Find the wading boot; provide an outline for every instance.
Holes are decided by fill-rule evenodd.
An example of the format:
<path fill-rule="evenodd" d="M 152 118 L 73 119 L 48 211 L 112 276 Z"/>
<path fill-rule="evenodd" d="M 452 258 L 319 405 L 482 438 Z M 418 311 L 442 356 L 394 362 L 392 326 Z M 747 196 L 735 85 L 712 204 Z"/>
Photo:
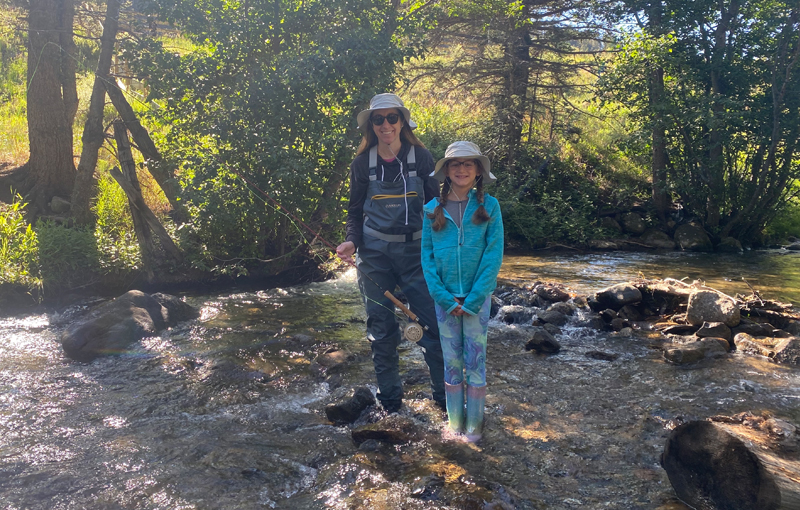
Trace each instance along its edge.
<path fill-rule="evenodd" d="M 466 436 L 469 441 L 474 443 L 481 439 L 484 420 L 484 414 L 486 390 L 486 385 L 479 387 L 467 385 L 466 390 Z"/>
<path fill-rule="evenodd" d="M 463 432 L 464 426 L 464 408 L 465 404 L 464 395 L 464 381 L 456 385 L 445 383 L 446 402 L 446 406 L 449 428 L 454 432 L 458 433 Z"/>

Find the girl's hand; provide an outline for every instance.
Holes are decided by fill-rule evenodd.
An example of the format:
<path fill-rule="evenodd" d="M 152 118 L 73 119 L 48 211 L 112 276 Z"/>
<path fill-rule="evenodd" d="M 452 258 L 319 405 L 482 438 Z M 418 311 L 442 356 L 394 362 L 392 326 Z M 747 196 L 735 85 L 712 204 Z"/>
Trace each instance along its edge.
<path fill-rule="evenodd" d="M 464 299 L 462 298 L 455 298 L 455 299 L 458 304 L 458 305 L 455 309 L 450 312 L 451 315 L 457 316 L 461 316 L 468 315 L 468 313 L 462 310 L 461 305 L 463 305 Z"/>

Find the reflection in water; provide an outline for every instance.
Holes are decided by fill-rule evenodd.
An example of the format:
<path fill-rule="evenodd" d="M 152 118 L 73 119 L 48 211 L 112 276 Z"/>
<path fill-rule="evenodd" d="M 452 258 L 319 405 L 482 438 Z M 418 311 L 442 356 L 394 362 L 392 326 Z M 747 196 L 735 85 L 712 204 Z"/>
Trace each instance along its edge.
<path fill-rule="evenodd" d="M 594 254 L 550 254 L 542 256 L 506 256 L 499 277 L 512 281 L 528 282 L 538 280 L 560 282 L 568 285 L 576 292 L 589 294 L 607 286 L 643 277 L 648 279 L 669 278 L 688 281 L 701 280 L 707 285 L 732 295 L 751 293 L 748 282 L 765 298 L 800 304 L 800 252 L 772 251 L 749 251 L 742 254 L 724 254 L 672 252 L 658 254 L 618 252 Z"/>
<path fill-rule="evenodd" d="M 423 442 L 400 446 L 356 447 L 347 427 L 332 427 L 325 419 L 323 407 L 357 385 L 375 386 L 369 347 L 365 339 L 363 308 L 352 271 L 337 280 L 291 288 L 188 298 L 203 311 L 201 318 L 142 341 L 127 354 L 84 364 L 65 359 L 58 342 L 61 318 L 44 314 L 0 321 L 0 493 L 7 508 L 56 509 L 109 508 L 132 509 L 470 508 L 491 497 L 522 509 L 602 508 L 625 510 L 682 509 L 658 463 L 667 430 L 681 420 L 752 410 L 800 423 L 800 373 L 796 368 L 775 365 L 761 358 L 736 355 L 679 368 L 664 362 L 653 334 L 628 338 L 567 326 L 557 337 L 563 348 L 557 356 L 538 356 L 524 350 L 517 327 L 491 322 L 487 368 L 488 384 L 486 442 L 481 446 L 441 439 L 442 416 L 422 394 L 427 388 L 425 364 L 420 349 L 406 343 L 401 346 L 401 362 L 408 400 L 404 413 L 430 433 Z M 748 291 L 736 281 L 742 274 L 767 297 L 798 301 L 798 257 L 773 253 L 725 257 L 685 254 L 621 254 L 508 257 L 501 273 L 507 279 L 560 281 L 583 293 L 636 277 L 704 278 L 708 284 L 731 293 Z M 320 356 L 338 348 L 347 352 L 347 362 L 333 369 L 320 365 Z M 619 355 L 613 363 L 585 357 L 589 349 Z"/>

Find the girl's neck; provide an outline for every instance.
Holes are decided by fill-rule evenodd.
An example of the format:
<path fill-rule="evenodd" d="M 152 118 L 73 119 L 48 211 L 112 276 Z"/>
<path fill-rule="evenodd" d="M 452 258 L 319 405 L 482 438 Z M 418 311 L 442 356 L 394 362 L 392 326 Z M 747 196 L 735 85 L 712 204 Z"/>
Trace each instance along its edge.
<path fill-rule="evenodd" d="M 472 186 L 461 187 L 459 186 L 455 186 L 451 184 L 451 188 L 448 194 L 447 199 L 450 201 L 463 201 L 467 199 L 469 192 L 472 188 Z"/>
<path fill-rule="evenodd" d="M 398 157 L 402 147 L 402 143 L 399 137 L 389 145 L 379 142 L 378 147 L 378 155 L 385 160 L 389 160 L 390 161 Z"/>

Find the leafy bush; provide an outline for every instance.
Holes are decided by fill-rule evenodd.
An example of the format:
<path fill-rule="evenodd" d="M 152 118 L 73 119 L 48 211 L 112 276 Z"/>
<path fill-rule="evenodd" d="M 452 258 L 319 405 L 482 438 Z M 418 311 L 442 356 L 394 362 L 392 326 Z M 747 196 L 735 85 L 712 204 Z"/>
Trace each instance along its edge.
<path fill-rule="evenodd" d="M 39 268 L 37 259 L 38 247 L 36 234 L 24 218 L 23 211 L 26 205 L 18 195 L 10 206 L 0 203 L 0 283 L 7 283 L 20 285 L 32 290 L 41 286 L 41 280 L 39 276 Z"/>
<path fill-rule="evenodd" d="M 95 238 L 93 232 L 84 228 L 70 228 L 50 221 L 38 223 L 35 230 L 39 241 L 39 260 L 43 285 L 48 292 L 55 292 L 86 287 L 99 281 L 99 274 L 101 266 Z"/>
<path fill-rule="evenodd" d="M 97 224 L 95 234 L 100 266 L 105 272 L 116 271 L 132 271 L 139 267 L 141 263 L 139 247 L 135 238 L 133 225 L 129 210 L 128 200 L 123 189 L 106 173 L 98 182 L 98 195 L 94 210 L 97 217 Z"/>
<path fill-rule="evenodd" d="M 781 243 L 785 242 L 791 237 L 800 238 L 800 200 L 795 199 L 780 210 L 776 217 L 767 225 L 765 232 L 768 238 L 774 242 Z"/>

